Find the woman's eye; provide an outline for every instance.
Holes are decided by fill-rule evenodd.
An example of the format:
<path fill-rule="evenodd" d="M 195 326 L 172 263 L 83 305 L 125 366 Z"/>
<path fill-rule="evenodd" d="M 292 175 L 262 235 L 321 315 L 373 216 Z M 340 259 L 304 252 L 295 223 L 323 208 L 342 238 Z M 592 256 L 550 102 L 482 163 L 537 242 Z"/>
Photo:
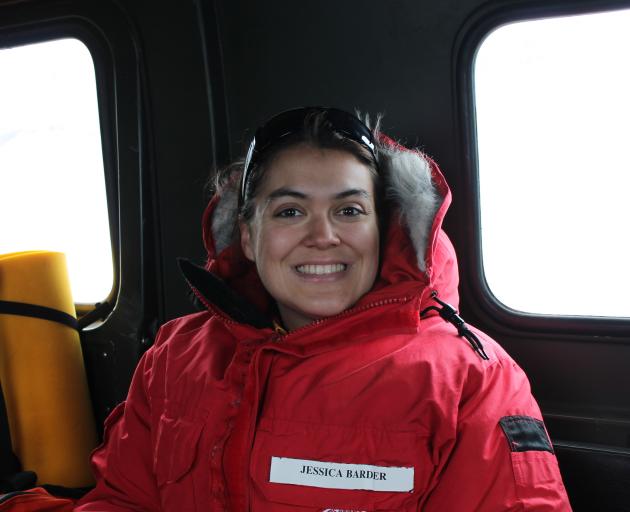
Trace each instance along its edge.
<path fill-rule="evenodd" d="M 296 208 L 285 208 L 275 213 L 276 218 L 277 217 L 284 218 L 290 218 L 300 216 L 301 214 L 300 210 Z"/>
<path fill-rule="evenodd" d="M 364 213 L 362 210 L 356 207 L 352 206 L 346 206 L 339 211 L 340 215 L 347 216 L 351 217 L 360 215 Z"/>

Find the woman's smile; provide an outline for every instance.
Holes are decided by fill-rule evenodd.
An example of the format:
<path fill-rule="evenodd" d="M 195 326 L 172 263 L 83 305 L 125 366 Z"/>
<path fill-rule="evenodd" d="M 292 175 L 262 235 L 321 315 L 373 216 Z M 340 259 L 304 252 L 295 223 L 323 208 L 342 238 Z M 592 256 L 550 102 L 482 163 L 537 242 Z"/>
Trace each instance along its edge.
<path fill-rule="evenodd" d="M 348 265 L 344 263 L 337 263 L 333 264 L 303 264 L 295 267 L 297 272 L 305 277 L 318 276 L 326 276 L 341 277 L 341 273 L 347 269 Z"/>

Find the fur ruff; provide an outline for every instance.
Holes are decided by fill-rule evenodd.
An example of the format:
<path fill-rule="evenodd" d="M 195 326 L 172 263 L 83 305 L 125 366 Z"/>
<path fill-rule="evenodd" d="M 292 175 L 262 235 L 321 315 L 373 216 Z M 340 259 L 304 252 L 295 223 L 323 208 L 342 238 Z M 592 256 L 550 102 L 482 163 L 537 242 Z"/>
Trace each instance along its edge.
<path fill-rule="evenodd" d="M 431 166 L 425 157 L 419 152 L 397 147 L 392 145 L 377 144 L 379 165 L 385 184 L 387 198 L 395 204 L 399 205 L 401 218 L 413 243 L 419 268 L 422 272 L 426 272 L 427 268 L 426 264 L 427 248 L 435 215 L 440 205 L 440 197 L 431 178 Z M 217 255 L 234 241 L 237 228 L 238 187 L 226 187 L 214 211 L 212 221 L 212 233 L 214 240 Z"/>
<path fill-rule="evenodd" d="M 429 162 L 420 152 L 392 147 L 382 146 L 379 149 L 379 165 L 385 178 L 386 194 L 387 199 L 398 205 L 401 219 L 412 241 L 416 254 L 418 266 L 421 271 L 426 272 L 427 268 L 426 262 L 428 245 L 434 218 L 440 204 L 440 197 L 431 178 L 431 168 Z"/>
<path fill-rule="evenodd" d="M 212 215 L 212 236 L 214 241 L 216 256 L 230 245 L 235 239 L 238 228 L 238 184 L 233 186 L 225 187 Z"/>

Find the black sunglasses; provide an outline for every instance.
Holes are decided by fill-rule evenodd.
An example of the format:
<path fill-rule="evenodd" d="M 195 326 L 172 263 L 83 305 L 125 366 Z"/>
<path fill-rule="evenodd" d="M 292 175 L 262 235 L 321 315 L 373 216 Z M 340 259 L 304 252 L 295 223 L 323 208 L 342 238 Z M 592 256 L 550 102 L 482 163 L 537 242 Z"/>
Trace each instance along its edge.
<path fill-rule="evenodd" d="M 244 166 L 241 184 L 241 200 L 245 195 L 245 188 L 252 168 L 263 153 L 286 137 L 299 132 L 303 129 L 307 116 L 314 114 L 323 113 L 333 130 L 341 135 L 358 143 L 367 148 L 376 161 L 375 147 L 372 132 L 355 116 L 345 111 L 336 108 L 316 107 L 303 107 L 282 112 L 271 118 L 263 125 L 257 129 L 248 151 Z"/>

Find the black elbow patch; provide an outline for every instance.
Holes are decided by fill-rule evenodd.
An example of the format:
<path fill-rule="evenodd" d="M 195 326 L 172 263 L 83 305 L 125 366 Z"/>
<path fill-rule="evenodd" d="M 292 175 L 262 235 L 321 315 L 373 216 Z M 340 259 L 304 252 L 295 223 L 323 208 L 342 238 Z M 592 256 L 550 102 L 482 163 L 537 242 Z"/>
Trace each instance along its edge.
<path fill-rule="evenodd" d="M 540 451 L 546 451 L 554 453 L 550 440 L 545 429 L 543 421 L 527 416 L 506 416 L 501 418 L 499 423 L 507 439 L 511 452 Z"/>

